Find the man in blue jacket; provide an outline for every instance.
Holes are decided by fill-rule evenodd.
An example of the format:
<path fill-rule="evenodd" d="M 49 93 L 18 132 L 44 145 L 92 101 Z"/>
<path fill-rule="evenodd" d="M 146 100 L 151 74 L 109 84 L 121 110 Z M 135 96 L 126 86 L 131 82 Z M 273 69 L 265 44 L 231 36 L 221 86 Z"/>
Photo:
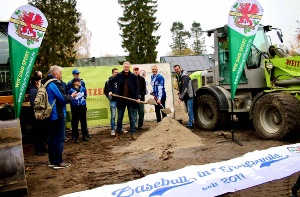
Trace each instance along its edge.
<path fill-rule="evenodd" d="M 161 112 L 161 109 L 165 108 L 166 96 L 166 94 L 164 84 L 164 78 L 162 75 L 158 73 L 158 67 L 155 65 L 151 67 L 152 71 L 151 79 L 152 91 L 150 94 L 154 96 L 158 105 L 155 105 L 155 110 L 157 121 L 158 122 L 160 122 L 162 118 L 166 117 L 167 115 L 163 112 Z"/>
<path fill-rule="evenodd" d="M 48 96 L 48 100 L 51 105 L 55 102 L 53 106 L 51 114 L 49 118 L 49 140 L 48 145 L 49 167 L 53 167 L 55 169 L 60 169 L 65 168 L 70 166 L 71 164 L 63 162 L 62 155 L 64 146 L 65 130 L 66 105 L 66 104 L 71 102 L 73 97 L 74 99 L 77 95 L 76 91 L 71 95 L 67 95 L 60 82 L 62 74 L 62 68 L 56 65 L 54 65 L 49 69 L 48 74 L 46 78 L 42 80 L 42 84 L 46 83 L 49 79 L 57 79 L 51 82 L 47 85 L 46 89 Z"/>
<path fill-rule="evenodd" d="M 124 62 L 123 65 L 123 71 L 119 73 L 114 77 L 109 80 L 108 83 L 109 96 L 112 96 L 112 92 L 115 84 L 117 84 L 117 91 L 119 96 L 122 96 L 137 100 L 135 101 L 137 102 L 128 100 L 122 98 L 118 98 L 117 105 L 118 113 L 117 126 L 117 130 L 116 134 L 115 141 L 119 141 L 121 139 L 122 125 L 125 109 L 127 107 L 130 124 L 130 128 L 131 138 L 134 140 L 138 139 L 137 138 L 135 134 L 136 130 L 135 127 L 135 123 L 134 112 L 138 107 L 139 101 L 140 103 L 139 94 L 139 88 L 137 76 L 130 72 L 130 63 L 128 62 Z"/>
<path fill-rule="evenodd" d="M 66 90 L 67 88 L 67 92 L 71 89 L 72 85 L 72 80 L 76 78 L 80 78 L 80 71 L 77 69 L 75 69 L 72 71 L 73 79 L 68 82 L 67 85 Z M 81 83 L 80 81 L 82 87 L 86 88 L 85 83 L 83 80 L 84 79 L 81 79 Z"/>

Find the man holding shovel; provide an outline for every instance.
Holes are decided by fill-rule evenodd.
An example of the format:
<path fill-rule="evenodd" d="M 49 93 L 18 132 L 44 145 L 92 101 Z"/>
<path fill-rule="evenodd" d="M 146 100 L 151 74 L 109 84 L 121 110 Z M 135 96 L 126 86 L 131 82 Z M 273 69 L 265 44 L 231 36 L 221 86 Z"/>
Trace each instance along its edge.
<path fill-rule="evenodd" d="M 162 118 L 166 117 L 168 115 L 162 111 L 160 110 L 165 108 L 166 94 L 164 84 L 164 78 L 162 75 L 158 74 L 158 67 L 155 65 L 154 65 L 150 68 L 152 69 L 151 82 L 152 87 L 152 91 L 150 94 L 154 96 L 156 99 L 157 105 L 155 105 L 155 110 L 157 121 L 158 122 L 160 122 Z M 162 117 L 161 115 L 162 113 Z"/>
<path fill-rule="evenodd" d="M 194 128 L 193 127 L 194 116 L 193 107 L 194 93 L 190 78 L 187 74 L 187 72 L 183 71 L 180 66 L 181 65 L 174 65 L 174 71 L 175 71 L 177 75 L 176 76 L 177 81 L 179 90 L 179 95 L 178 102 L 180 105 L 181 101 L 184 101 L 187 108 L 189 118 L 187 127 L 190 129 Z"/>
<path fill-rule="evenodd" d="M 136 131 L 135 126 L 134 111 L 137 109 L 140 102 L 139 95 L 139 88 L 137 76 L 130 72 L 130 63 L 126 61 L 126 62 L 123 63 L 123 71 L 118 73 L 115 77 L 111 78 L 108 82 L 108 86 L 109 94 L 110 96 L 114 96 L 112 94 L 113 87 L 116 83 L 118 88 L 117 87 L 118 96 L 122 96 L 130 99 L 134 99 L 135 101 L 130 100 L 118 97 L 117 106 L 118 113 L 117 124 L 117 129 L 116 136 L 114 141 L 118 141 L 121 139 L 122 127 L 122 123 L 124 115 L 125 109 L 127 107 L 130 124 L 130 128 L 131 138 L 134 140 L 138 139 L 137 138 L 135 134 Z"/>

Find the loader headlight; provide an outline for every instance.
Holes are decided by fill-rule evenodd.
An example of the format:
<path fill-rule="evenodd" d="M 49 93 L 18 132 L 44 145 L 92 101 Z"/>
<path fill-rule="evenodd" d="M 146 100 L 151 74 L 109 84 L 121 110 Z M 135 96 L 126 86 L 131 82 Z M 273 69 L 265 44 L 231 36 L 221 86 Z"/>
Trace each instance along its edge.
<path fill-rule="evenodd" d="M 266 63 L 266 68 L 268 69 L 272 69 L 273 67 L 273 63 L 269 62 Z"/>

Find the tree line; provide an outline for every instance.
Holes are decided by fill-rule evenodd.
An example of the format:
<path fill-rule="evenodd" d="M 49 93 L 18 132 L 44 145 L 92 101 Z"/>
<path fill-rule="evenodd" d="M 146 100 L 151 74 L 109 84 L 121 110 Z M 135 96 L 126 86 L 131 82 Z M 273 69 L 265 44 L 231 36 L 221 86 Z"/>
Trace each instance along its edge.
<path fill-rule="evenodd" d="M 35 70 L 47 71 L 50 66 L 57 64 L 63 67 L 72 66 L 77 58 L 90 58 L 90 41 L 93 34 L 87 29 L 86 22 L 76 8 L 77 0 L 30 0 L 29 3 L 41 10 L 44 14 L 48 21 L 48 27 L 43 41 L 40 48 L 35 64 Z M 134 64 L 140 64 L 156 62 L 157 56 L 157 48 L 160 38 L 156 33 L 161 24 L 157 19 L 155 15 L 157 11 L 157 0 L 118 0 L 119 5 L 123 8 L 123 15 L 119 17 L 117 23 L 121 31 L 122 42 L 121 45 L 125 52 L 127 53 L 126 60 Z M 182 22 L 177 21 L 172 24 L 171 30 L 172 36 L 172 43 L 170 43 L 171 52 L 168 55 L 178 56 L 183 55 L 198 55 L 206 53 L 205 39 L 202 34 L 201 23 L 194 21 L 190 29 L 186 30 Z M 292 55 L 299 55 L 300 44 L 300 30 L 297 28 L 295 39 L 291 44 L 291 48 L 287 51 Z"/>

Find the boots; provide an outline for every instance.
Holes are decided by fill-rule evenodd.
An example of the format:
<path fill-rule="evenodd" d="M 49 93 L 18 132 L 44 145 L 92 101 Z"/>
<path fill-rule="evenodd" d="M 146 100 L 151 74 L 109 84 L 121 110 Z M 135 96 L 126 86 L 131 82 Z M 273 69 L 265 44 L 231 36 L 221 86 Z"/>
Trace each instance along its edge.
<path fill-rule="evenodd" d="M 132 140 L 136 140 L 137 138 L 135 134 L 132 134 L 131 136 Z"/>
<path fill-rule="evenodd" d="M 116 142 L 122 139 L 122 138 L 121 134 L 117 133 L 116 132 L 114 142 Z"/>

